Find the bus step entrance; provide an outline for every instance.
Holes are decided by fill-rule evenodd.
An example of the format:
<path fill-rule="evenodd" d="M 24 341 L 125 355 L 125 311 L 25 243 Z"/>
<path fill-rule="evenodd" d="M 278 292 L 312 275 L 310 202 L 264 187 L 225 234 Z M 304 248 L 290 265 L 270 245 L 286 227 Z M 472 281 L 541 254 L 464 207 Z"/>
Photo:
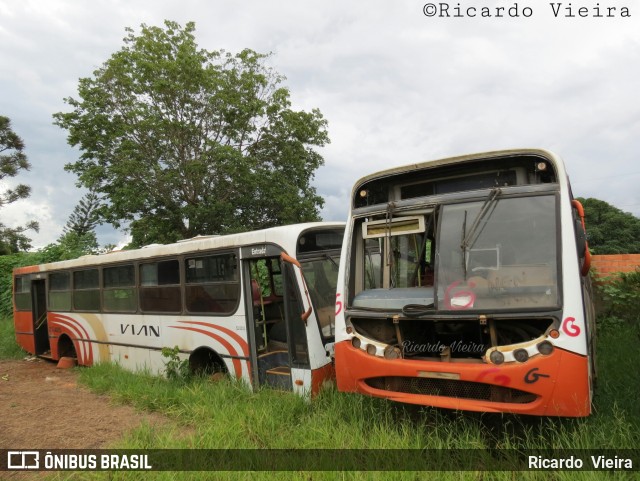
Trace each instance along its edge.
<path fill-rule="evenodd" d="M 291 371 L 289 367 L 285 366 L 279 366 L 273 368 L 266 371 L 266 383 L 273 388 L 287 390 L 292 390 Z"/>
<path fill-rule="evenodd" d="M 267 385 L 277 389 L 292 390 L 291 373 L 289 365 L 289 358 L 288 351 L 282 350 L 278 351 L 274 351 L 258 356 L 258 368 L 260 385 Z"/>
<path fill-rule="evenodd" d="M 49 349 L 48 351 L 38 354 L 38 358 L 39 357 L 44 359 L 53 360 L 53 358 Z"/>

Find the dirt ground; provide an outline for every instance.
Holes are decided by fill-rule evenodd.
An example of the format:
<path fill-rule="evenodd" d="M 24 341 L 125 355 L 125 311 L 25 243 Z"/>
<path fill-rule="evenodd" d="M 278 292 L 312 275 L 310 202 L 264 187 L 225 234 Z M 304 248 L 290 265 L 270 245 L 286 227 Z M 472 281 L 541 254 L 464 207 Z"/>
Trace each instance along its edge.
<path fill-rule="evenodd" d="M 108 448 L 128 431 L 137 427 L 145 420 L 150 426 L 165 424 L 169 421 L 161 415 L 136 411 L 133 407 L 113 404 L 107 396 L 96 395 L 86 388 L 77 384 L 77 372 L 73 369 L 58 369 L 55 363 L 36 358 L 28 358 L 24 360 L 0 360 L 0 449 L 91 449 Z"/>

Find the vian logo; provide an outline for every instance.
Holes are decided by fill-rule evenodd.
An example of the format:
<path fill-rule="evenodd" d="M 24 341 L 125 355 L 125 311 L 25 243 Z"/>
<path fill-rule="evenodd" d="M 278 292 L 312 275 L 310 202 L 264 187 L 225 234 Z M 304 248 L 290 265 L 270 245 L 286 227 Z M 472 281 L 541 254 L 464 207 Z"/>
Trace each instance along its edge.
<path fill-rule="evenodd" d="M 160 337 L 160 326 L 144 325 L 137 326 L 132 324 L 121 324 L 120 327 L 121 334 L 128 334 L 137 336 L 156 337 Z"/>

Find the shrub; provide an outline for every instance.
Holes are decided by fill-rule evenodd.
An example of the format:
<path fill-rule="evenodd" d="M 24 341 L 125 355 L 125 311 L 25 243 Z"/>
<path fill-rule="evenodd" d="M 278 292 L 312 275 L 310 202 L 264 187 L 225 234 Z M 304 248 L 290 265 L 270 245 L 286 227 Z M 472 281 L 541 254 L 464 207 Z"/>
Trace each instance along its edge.
<path fill-rule="evenodd" d="M 640 268 L 634 272 L 617 274 L 615 278 L 609 278 L 598 285 L 599 294 L 602 300 L 602 316 L 603 322 L 616 324 L 625 323 L 629 323 L 640 327 Z"/>
<path fill-rule="evenodd" d="M 188 360 L 184 360 L 180 358 L 179 353 L 180 351 L 178 346 L 173 347 L 175 348 L 164 347 L 161 352 L 163 357 L 165 358 L 165 374 L 169 380 L 185 382 L 191 380 L 191 374 Z"/>

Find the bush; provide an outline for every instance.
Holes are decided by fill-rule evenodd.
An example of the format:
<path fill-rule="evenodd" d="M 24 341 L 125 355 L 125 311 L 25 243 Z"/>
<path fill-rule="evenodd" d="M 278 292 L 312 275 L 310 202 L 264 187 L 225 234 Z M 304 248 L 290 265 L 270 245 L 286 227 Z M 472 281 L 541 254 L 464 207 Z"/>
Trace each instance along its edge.
<path fill-rule="evenodd" d="M 634 272 L 618 274 L 615 278 L 608 278 L 598 286 L 599 294 L 602 301 L 602 315 L 600 316 L 604 323 L 611 323 L 616 324 L 625 323 L 629 323 L 640 327 L 640 268 Z"/>
<path fill-rule="evenodd" d="M 61 237 L 56 243 L 50 244 L 36 252 L 23 252 L 7 255 L 0 255 L 0 316 L 9 318 L 13 315 L 12 292 L 12 270 L 18 267 L 42 264 L 72 259 L 88 254 L 93 254 L 97 252 L 97 244 L 94 233 L 90 232 L 81 236 L 73 232 L 69 232 Z"/>
<path fill-rule="evenodd" d="M 13 321 L 11 318 L 6 318 L 0 317 L 0 360 L 5 359 L 20 359 L 24 357 L 28 354 L 20 348 L 16 341 L 15 331 Z"/>
<path fill-rule="evenodd" d="M 188 360 L 181 359 L 179 355 L 180 351 L 178 346 L 173 347 L 175 348 L 163 347 L 161 352 L 163 357 L 165 358 L 165 374 L 169 380 L 176 381 L 187 382 L 192 378 Z"/>

